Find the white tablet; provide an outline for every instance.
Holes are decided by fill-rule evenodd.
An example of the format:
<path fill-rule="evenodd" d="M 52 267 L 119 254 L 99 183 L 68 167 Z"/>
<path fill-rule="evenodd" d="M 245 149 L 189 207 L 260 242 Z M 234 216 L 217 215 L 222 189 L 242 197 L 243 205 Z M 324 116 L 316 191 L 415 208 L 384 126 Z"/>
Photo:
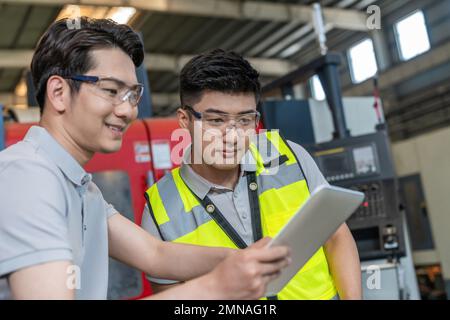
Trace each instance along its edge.
<path fill-rule="evenodd" d="M 283 289 L 290 280 L 306 263 L 340 226 L 340 225 L 346 221 L 362 202 L 364 198 L 364 194 L 360 192 L 333 186 L 329 186 L 323 185 L 315 190 L 301 208 L 289 221 L 272 240 L 267 246 L 281 245 L 288 246 L 291 250 L 292 263 L 286 268 L 282 272 L 280 276 L 269 283 L 266 292 L 266 296 L 274 296 Z"/>

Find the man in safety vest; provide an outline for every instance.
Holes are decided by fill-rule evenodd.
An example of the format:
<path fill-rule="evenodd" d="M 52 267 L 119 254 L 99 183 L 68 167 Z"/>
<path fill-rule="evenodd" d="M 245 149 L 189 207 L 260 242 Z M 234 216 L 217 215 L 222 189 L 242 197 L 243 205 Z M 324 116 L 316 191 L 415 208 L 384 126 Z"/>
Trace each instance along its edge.
<path fill-rule="evenodd" d="M 181 107 L 177 112 L 180 128 L 187 131 L 192 143 L 185 148 L 180 167 L 173 170 L 146 191 L 147 205 L 144 211 L 142 226 L 149 232 L 165 241 L 215 247 L 245 248 L 265 236 L 274 237 L 303 204 L 315 188 L 327 183 L 311 156 L 299 145 L 283 139 L 276 130 L 254 134 L 260 117 L 257 108 L 260 98 L 259 74 L 249 63 L 238 54 L 218 49 L 195 57 L 183 67 L 180 77 L 180 89 Z M 361 281 L 359 257 L 354 240 L 345 222 L 312 257 L 277 296 L 267 298 L 284 299 L 361 299 Z M 173 280 L 148 277 L 155 292 L 178 284 Z"/>

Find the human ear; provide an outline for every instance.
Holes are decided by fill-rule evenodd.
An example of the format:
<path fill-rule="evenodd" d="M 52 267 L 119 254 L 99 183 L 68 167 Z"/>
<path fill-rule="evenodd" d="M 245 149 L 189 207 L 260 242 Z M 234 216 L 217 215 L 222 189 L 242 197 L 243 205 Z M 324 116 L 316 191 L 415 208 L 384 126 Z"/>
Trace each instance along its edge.
<path fill-rule="evenodd" d="M 67 82 L 61 77 L 56 75 L 52 75 L 47 81 L 46 90 L 47 99 L 49 103 L 49 106 L 53 107 L 56 111 L 60 113 L 64 112 L 69 104 L 70 94 L 70 88 Z"/>

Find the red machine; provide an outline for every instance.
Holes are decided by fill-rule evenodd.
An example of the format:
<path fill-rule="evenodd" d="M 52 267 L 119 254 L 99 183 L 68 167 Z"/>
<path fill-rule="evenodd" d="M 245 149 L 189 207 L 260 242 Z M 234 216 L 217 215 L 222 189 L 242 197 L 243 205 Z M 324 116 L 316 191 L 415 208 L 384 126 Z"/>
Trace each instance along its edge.
<path fill-rule="evenodd" d="M 127 131 L 124 137 L 121 151 L 110 154 L 96 154 L 92 160 L 84 168 L 94 176 L 94 180 L 99 186 L 102 191 L 106 201 L 110 202 L 123 214 L 139 225 L 142 218 L 142 214 L 145 203 L 144 193 L 151 184 L 159 179 L 169 170 L 178 165 L 170 155 L 175 146 L 185 146 L 191 142 L 177 137 L 171 139 L 172 134 L 175 129 L 179 128 L 177 120 L 173 118 L 152 119 L 136 120 Z M 110 298 L 135 299 L 147 296 L 152 293 L 149 283 L 143 274 L 138 275 L 139 279 L 127 285 L 134 285 L 134 291 L 114 284 L 117 280 L 122 284 L 124 279 L 116 279 L 116 277 L 129 277 L 131 273 L 122 266 L 117 266 L 117 270 L 110 270 L 110 291 L 113 286 L 115 292 L 107 294 Z M 32 124 L 14 124 L 6 124 L 6 147 L 22 140 L 27 131 Z M 130 208 L 130 212 L 123 212 L 119 207 Z M 121 203 L 116 204 L 117 198 L 123 198 Z M 117 190 L 125 190 L 117 196 Z M 112 192 L 108 199 L 108 189 Z M 102 181 L 106 181 L 105 185 L 100 185 Z M 123 181 L 126 185 L 121 187 Z"/>

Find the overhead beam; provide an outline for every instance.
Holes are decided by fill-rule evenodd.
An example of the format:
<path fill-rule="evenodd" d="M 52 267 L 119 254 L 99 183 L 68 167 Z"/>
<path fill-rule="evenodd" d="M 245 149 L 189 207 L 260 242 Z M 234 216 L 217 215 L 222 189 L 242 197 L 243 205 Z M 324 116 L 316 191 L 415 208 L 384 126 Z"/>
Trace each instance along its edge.
<path fill-rule="evenodd" d="M 25 68 L 29 67 L 32 59 L 33 54 L 34 50 L 0 50 L 0 68 Z"/>
<path fill-rule="evenodd" d="M 194 56 L 186 55 L 179 56 L 164 54 L 146 53 L 144 62 L 147 69 L 153 71 L 165 71 L 179 73 L 180 69 Z M 275 77 L 283 75 L 291 71 L 294 67 L 289 61 L 281 59 L 248 58 L 248 61 L 259 71 L 262 76 Z M 0 50 L 0 68 L 29 68 L 33 54 L 33 50 Z"/>
<path fill-rule="evenodd" d="M 158 54 L 146 53 L 145 63 L 147 69 L 155 71 L 171 71 L 178 74 L 181 69 L 194 55 L 185 55 L 179 56 L 163 54 Z M 268 76 L 279 76 L 291 71 L 294 67 L 289 61 L 281 59 L 250 58 L 248 60 L 253 66 L 253 67 L 259 71 L 261 75 Z"/>
<path fill-rule="evenodd" d="M 296 21 L 304 23 L 312 23 L 312 7 L 305 5 L 264 2 L 258 1 L 212 0 L 140 0 L 40 0 L 0 0 L 0 3 L 19 3 L 37 5 L 59 6 L 67 4 L 92 5 L 101 6 L 132 6 L 138 9 L 153 12 L 162 12 L 166 13 L 237 19 L 262 20 L 284 22 L 291 22 Z M 326 7 L 323 10 L 324 19 L 326 24 L 330 24 L 337 28 L 362 31 L 367 31 L 366 21 L 367 17 L 365 13 L 358 10 Z"/>
<path fill-rule="evenodd" d="M 361 11 L 348 9 L 332 8 L 324 8 L 323 10 L 324 22 L 332 27 L 340 29 L 352 30 L 359 31 L 369 31 L 367 24 L 367 15 Z"/>

